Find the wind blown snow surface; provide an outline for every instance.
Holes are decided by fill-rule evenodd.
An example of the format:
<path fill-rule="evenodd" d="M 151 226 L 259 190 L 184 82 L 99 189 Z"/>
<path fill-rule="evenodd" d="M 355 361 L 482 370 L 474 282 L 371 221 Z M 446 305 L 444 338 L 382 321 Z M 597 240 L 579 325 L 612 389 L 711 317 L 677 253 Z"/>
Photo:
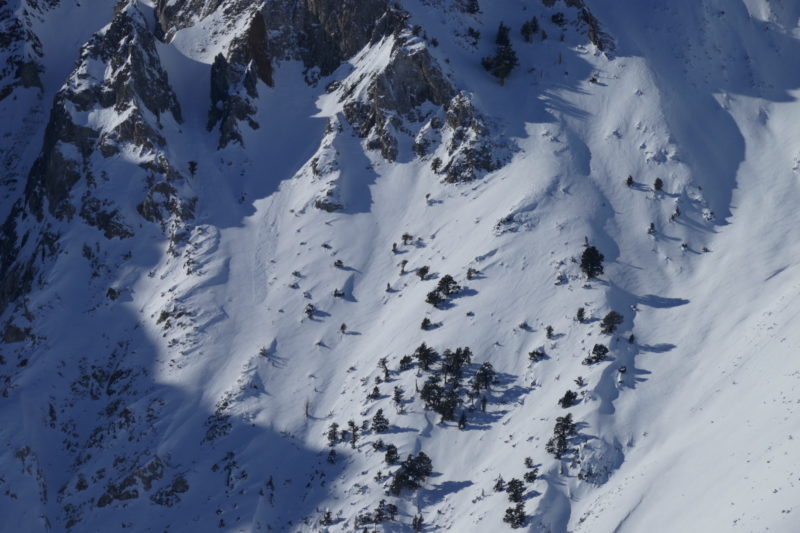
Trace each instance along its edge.
<path fill-rule="evenodd" d="M 562 30 L 550 20 L 556 12 L 577 13 L 568 3 L 482 0 L 479 14 L 464 13 L 447 0 L 401 1 L 425 35 L 419 38 L 453 86 L 470 94 L 494 133 L 511 143 L 507 164 L 470 183 L 446 183 L 430 169 L 434 154 L 416 157 L 404 133 L 394 162 L 371 150 L 344 116 L 345 86 L 387 68 L 393 37 L 371 43 L 330 75 L 309 85 L 300 61 L 276 61 L 272 88 L 259 81 L 254 128 L 242 126 L 242 142 L 218 149 L 219 132 L 206 130 L 211 63 L 228 45 L 225 35 L 210 38 L 213 14 L 157 44 L 158 57 L 181 106 L 183 123 L 166 113 L 160 119 L 168 159 L 180 169 L 197 162 L 190 186 L 198 199 L 194 220 L 178 250 L 156 225 L 137 218 L 133 237 L 108 239 L 78 218 L 52 222 L 61 249 L 29 293 L 7 308 L 1 322 L 30 328 L 29 335 L 0 344 L 0 511 L 2 531 L 361 531 L 412 531 L 412 520 L 421 515 L 424 531 L 506 531 L 507 493 L 493 490 L 499 477 L 506 482 L 538 467 L 538 477 L 525 484 L 523 530 L 534 532 L 794 532 L 800 528 L 800 363 L 800 240 L 796 239 L 800 198 L 800 32 L 800 8 L 778 0 L 586 1 L 614 45 L 603 53 L 570 23 Z M 44 92 L 22 87 L 2 102 L 3 218 L 12 210 L 44 134 L 46 107 L 68 75 L 80 45 L 102 26 L 101 2 L 64 3 L 42 19 Z M 429 408 L 419 396 L 429 376 L 415 360 L 403 371 L 399 361 L 423 343 L 439 352 L 468 346 L 474 355 L 463 371 L 463 389 L 485 361 L 496 370 L 495 382 L 472 398 L 464 393 L 451 421 Z M 424 451 L 434 470 L 416 490 L 387 493 L 399 466 L 385 463 L 387 444 L 397 446 L 401 460 Z M 495 30 L 504 21 L 520 63 L 503 85 L 481 68 L 480 59 L 493 53 Z M 91 163 L 117 181 L 120 206 L 135 189 L 140 155 L 123 152 Z M 364 429 L 353 447 L 346 439 L 329 446 L 328 427 L 371 420 L 380 408 L 390 423 L 385 433 Z M 545 451 L 557 418 L 570 413 L 577 426 L 561 459 Z M 578 265 L 588 243 L 605 255 L 603 275 L 588 280 Z M 436 308 L 425 298 L 448 273 L 461 289 Z M 342 209 L 328 212 L 313 207 L 327 181 L 333 183 Z M 518 27 L 535 14 L 549 38 L 524 43 Z M 398 506 L 396 519 L 371 524 L 381 500 Z M 602 334 L 600 321 L 613 309 L 625 318 L 615 333 Z M 583 365 L 596 343 L 610 348 L 606 361 Z M 85 119 L 100 128 L 120 119 L 97 112 Z M 569 389 L 579 394 L 570 408 L 557 403 Z M 470 45 L 468 27 L 481 29 L 477 46 Z M 21 131 L 36 145 L 19 152 Z M 154 6 L 132 4 L 149 18 Z"/>

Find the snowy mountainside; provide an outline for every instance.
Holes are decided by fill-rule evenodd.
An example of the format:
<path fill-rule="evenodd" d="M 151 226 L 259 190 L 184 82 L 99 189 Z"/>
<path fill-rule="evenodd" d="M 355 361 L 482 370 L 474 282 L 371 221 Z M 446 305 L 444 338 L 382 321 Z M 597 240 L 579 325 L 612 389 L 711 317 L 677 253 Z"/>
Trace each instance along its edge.
<path fill-rule="evenodd" d="M 800 246 L 791 237 L 796 222 L 800 152 L 796 145 L 798 8 L 776 0 L 623 3 L 610 1 L 326 0 L 126 0 L 120 3 L 16 0 L 0 4 L 6 27 L 0 85 L 3 225 L 0 229 L 0 402 L 2 406 L 0 508 L 7 531 L 505 531 L 794 531 L 798 525 L 796 448 L 800 375 L 796 360 Z M 519 63 L 508 75 L 485 59 L 502 54 L 501 22 Z M 582 260 L 592 246 L 604 256 L 602 274 L 588 280 Z"/>

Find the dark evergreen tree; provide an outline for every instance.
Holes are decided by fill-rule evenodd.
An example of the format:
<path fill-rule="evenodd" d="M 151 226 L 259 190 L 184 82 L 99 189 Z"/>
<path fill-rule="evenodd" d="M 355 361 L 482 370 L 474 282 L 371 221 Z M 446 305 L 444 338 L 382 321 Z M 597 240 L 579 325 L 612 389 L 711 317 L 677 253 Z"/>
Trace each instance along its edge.
<path fill-rule="evenodd" d="M 458 421 L 458 428 L 463 431 L 466 427 L 467 423 L 467 419 L 466 412 L 462 411 Z"/>
<path fill-rule="evenodd" d="M 442 277 L 438 282 L 437 289 L 442 295 L 447 296 L 452 296 L 458 293 L 462 288 L 459 286 L 451 275 L 447 274 Z"/>
<path fill-rule="evenodd" d="M 539 31 L 539 26 L 537 18 L 534 16 L 532 19 L 523 23 L 521 29 L 521 34 L 525 42 L 531 42 L 534 34 Z"/>
<path fill-rule="evenodd" d="M 440 384 L 440 377 L 437 375 L 433 375 L 428 378 L 423 386 L 422 390 L 420 392 L 420 397 L 425 404 L 425 409 L 437 409 L 441 401 L 444 390 Z"/>
<path fill-rule="evenodd" d="M 522 500 L 525 489 L 525 485 L 521 480 L 516 478 L 511 478 L 513 479 L 509 480 L 506 486 L 506 490 L 508 497 L 511 502 L 521 502 Z"/>
<path fill-rule="evenodd" d="M 554 335 L 554 331 L 552 326 L 548 325 L 546 328 L 546 335 L 547 339 L 552 339 Z"/>
<path fill-rule="evenodd" d="M 653 189 L 656 191 L 661 191 L 663 188 L 663 181 L 661 178 L 657 178 L 654 182 Z"/>
<path fill-rule="evenodd" d="M 486 57 L 481 62 L 485 70 L 500 79 L 501 86 L 510 73 L 518 64 L 518 60 L 515 52 L 511 46 L 509 38 L 509 28 L 501 22 L 498 31 L 496 38 L 497 49 L 494 56 Z"/>
<path fill-rule="evenodd" d="M 413 361 L 412 357 L 408 355 L 405 355 L 400 359 L 399 366 L 400 371 L 405 371 L 411 368 Z"/>
<path fill-rule="evenodd" d="M 423 342 L 416 350 L 414 353 L 414 356 L 417 360 L 422 370 L 429 371 L 430 365 L 434 363 L 438 357 L 438 353 L 433 349 L 429 347 Z"/>
<path fill-rule="evenodd" d="M 576 319 L 579 323 L 583 323 L 585 320 L 585 310 L 583 307 L 579 307 L 576 314 Z"/>
<path fill-rule="evenodd" d="M 479 273 L 479 271 L 474 268 L 469 267 L 467 273 L 467 279 L 470 280 L 474 279 Z"/>
<path fill-rule="evenodd" d="M 401 463 L 400 468 L 396 471 L 392 482 L 389 488 L 389 493 L 398 497 L 403 490 L 413 490 L 419 487 L 421 484 L 433 472 L 431 460 L 424 452 L 420 451 L 417 456 L 409 455 L 407 459 Z"/>
<path fill-rule="evenodd" d="M 383 371 L 384 375 L 384 381 L 388 382 L 390 378 L 390 374 L 388 366 L 388 361 L 387 357 L 383 357 L 379 359 L 378 363 L 378 367 Z"/>
<path fill-rule="evenodd" d="M 389 423 L 388 419 L 384 415 L 382 409 L 378 409 L 372 419 L 371 430 L 376 433 L 385 433 L 389 427 Z"/>
<path fill-rule="evenodd" d="M 558 402 L 562 408 L 568 408 L 572 406 L 576 401 L 578 396 L 576 392 L 568 390 L 564 395 Z"/>
<path fill-rule="evenodd" d="M 495 483 L 492 489 L 496 492 L 502 492 L 506 490 L 506 486 L 502 476 L 499 476 Z"/>
<path fill-rule="evenodd" d="M 592 350 L 591 355 L 586 358 L 582 361 L 582 364 L 587 365 L 595 364 L 605 360 L 607 355 L 609 351 L 607 347 L 601 344 L 595 344 Z"/>
<path fill-rule="evenodd" d="M 568 451 L 568 439 L 576 434 L 576 425 L 573 421 L 571 413 L 563 417 L 557 417 L 554 429 L 554 435 L 546 444 L 545 448 L 547 452 L 553 454 L 556 459 L 561 459 L 564 454 Z"/>
<path fill-rule="evenodd" d="M 331 464 L 335 464 L 337 459 L 337 455 L 335 449 L 330 449 L 328 453 L 327 460 L 327 462 Z"/>
<path fill-rule="evenodd" d="M 540 350 L 533 350 L 528 353 L 529 357 L 529 360 L 533 362 L 537 362 L 545 359 L 546 355 L 544 351 Z"/>
<path fill-rule="evenodd" d="M 418 269 L 416 273 L 420 279 L 424 281 L 430 270 L 431 269 L 427 266 L 423 266 Z"/>
<path fill-rule="evenodd" d="M 399 460 L 399 456 L 397 447 L 392 444 L 387 445 L 387 449 L 384 457 L 385 461 L 388 465 L 392 465 L 396 464 Z"/>
<path fill-rule="evenodd" d="M 629 175 L 627 179 L 626 180 L 626 186 L 628 187 L 632 187 L 634 183 L 633 177 Z"/>
<path fill-rule="evenodd" d="M 444 302 L 444 298 L 438 290 L 434 290 L 427 293 L 426 299 L 426 303 L 427 303 L 435 307 L 437 307 Z"/>
<path fill-rule="evenodd" d="M 581 258 L 580 268 L 590 279 L 596 277 L 604 272 L 604 269 L 602 264 L 604 257 L 593 245 L 585 249 Z"/>
<path fill-rule="evenodd" d="M 520 502 L 513 507 L 507 508 L 504 516 L 503 521 L 509 524 L 514 529 L 523 527 L 527 518 L 524 509 L 524 504 Z"/>
<path fill-rule="evenodd" d="M 358 437 L 359 428 L 353 420 L 348 421 L 348 425 L 350 433 L 350 443 L 352 448 L 355 450 Z"/>
<path fill-rule="evenodd" d="M 489 362 L 484 362 L 475 374 L 474 379 L 478 390 L 489 390 L 496 374 L 492 364 Z"/>
<path fill-rule="evenodd" d="M 618 326 L 624 322 L 624 318 L 621 314 L 616 312 L 612 310 L 605 316 L 601 322 L 601 332 L 608 335 L 613 334 L 616 330 Z"/>
<path fill-rule="evenodd" d="M 193 178 L 196 174 L 198 166 L 198 163 L 195 161 L 189 161 L 188 164 L 189 172 Z"/>
<path fill-rule="evenodd" d="M 566 23 L 565 15 L 563 13 L 559 12 L 557 13 L 556 13 L 551 16 L 551 20 L 555 25 L 560 26 L 564 26 Z"/>
<path fill-rule="evenodd" d="M 404 390 L 399 386 L 395 386 L 393 396 L 393 402 L 398 409 L 402 409 L 403 401 Z"/>
<path fill-rule="evenodd" d="M 422 530 L 424 526 L 424 521 L 423 516 L 419 514 L 414 516 L 412 520 L 412 529 L 417 532 L 423 531 Z"/>
<path fill-rule="evenodd" d="M 379 399 L 381 395 L 380 390 L 378 386 L 375 386 L 371 392 L 367 397 L 368 399 L 373 400 Z"/>
<path fill-rule="evenodd" d="M 426 317 L 422 320 L 421 325 L 421 329 L 426 331 L 430 329 L 432 325 L 432 324 L 431 320 L 427 317 Z"/>
<path fill-rule="evenodd" d="M 333 422 L 329 427 L 327 434 L 328 444 L 331 447 L 335 446 L 339 439 L 339 434 L 338 430 L 339 426 L 337 423 Z"/>
<path fill-rule="evenodd" d="M 528 471 L 524 474 L 523 478 L 526 483 L 534 483 L 538 477 L 538 472 L 539 474 L 538 468 L 534 467 L 532 469 Z"/>

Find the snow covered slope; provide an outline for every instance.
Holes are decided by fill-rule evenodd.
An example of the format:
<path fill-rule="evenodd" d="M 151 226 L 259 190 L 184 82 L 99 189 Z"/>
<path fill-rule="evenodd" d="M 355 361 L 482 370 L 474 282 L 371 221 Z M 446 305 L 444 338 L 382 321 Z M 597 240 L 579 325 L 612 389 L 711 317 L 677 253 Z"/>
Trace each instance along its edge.
<path fill-rule="evenodd" d="M 125 0 L 113 8 L 101 2 L 15 0 L 0 5 L 7 26 L 0 93 L 2 177 L 0 244 L 0 512 L 3 531 L 502 531 L 516 527 L 532 532 L 795 531 L 799 525 L 800 368 L 796 360 L 800 245 L 793 237 L 800 197 L 800 154 L 795 125 L 800 116 L 799 7 L 775 0 L 636 1 L 298 0 Z M 481 66 L 504 46 L 495 39 L 502 22 L 519 63 L 501 82 Z M 602 274 L 588 279 L 580 262 L 593 247 L 604 256 Z"/>

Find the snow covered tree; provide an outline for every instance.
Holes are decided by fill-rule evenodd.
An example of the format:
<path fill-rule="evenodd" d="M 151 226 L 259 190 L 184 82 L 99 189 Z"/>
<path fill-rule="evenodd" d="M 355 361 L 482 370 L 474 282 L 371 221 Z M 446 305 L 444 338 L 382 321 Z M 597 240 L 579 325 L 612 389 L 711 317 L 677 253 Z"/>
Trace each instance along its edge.
<path fill-rule="evenodd" d="M 624 318 L 621 314 L 616 312 L 612 310 L 605 316 L 601 322 L 601 332 L 604 334 L 609 335 L 614 333 L 619 325 L 620 325 L 624 322 Z"/>
<path fill-rule="evenodd" d="M 389 421 L 384 415 L 382 409 L 378 409 L 372 419 L 371 430 L 376 433 L 384 433 L 388 430 L 389 426 Z"/>
<path fill-rule="evenodd" d="M 581 257 L 580 268 L 590 279 L 596 277 L 604 272 L 604 269 L 602 264 L 604 257 L 593 245 L 585 249 Z"/>

